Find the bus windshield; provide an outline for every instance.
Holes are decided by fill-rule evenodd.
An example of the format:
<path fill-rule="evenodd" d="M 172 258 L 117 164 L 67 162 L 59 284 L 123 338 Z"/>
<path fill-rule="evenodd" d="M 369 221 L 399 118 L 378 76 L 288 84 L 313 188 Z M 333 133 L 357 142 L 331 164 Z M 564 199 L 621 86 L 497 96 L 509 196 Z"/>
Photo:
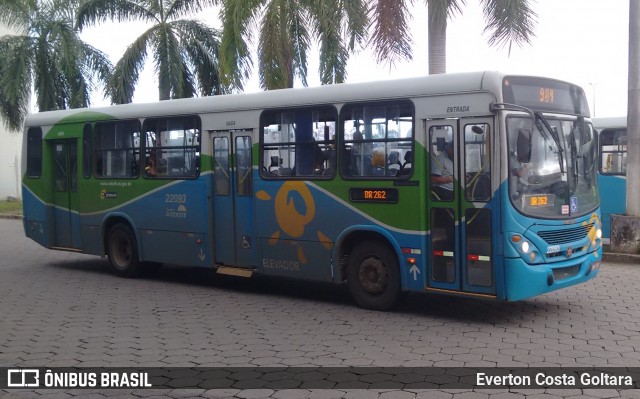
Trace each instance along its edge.
<path fill-rule="evenodd" d="M 530 116 L 510 116 L 507 120 L 507 125 L 509 160 L 509 193 L 513 205 L 524 214 L 535 217 L 560 219 L 576 217 L 593 211 L 598 205 L 598 200 L 595 171 L 596 148 L 592 125 L 584 123 L 583 119 L 574 117 L 560 118 L 545 117 L 542 113 L 537 112 L 533 115 L 534 125 Z M 524 147 L 528 148 L 527 154 L 522 154 Z M 521 154 L 517 154 L 519 145 Z M 523 146 L 523 139 L 527 145 Z"/>

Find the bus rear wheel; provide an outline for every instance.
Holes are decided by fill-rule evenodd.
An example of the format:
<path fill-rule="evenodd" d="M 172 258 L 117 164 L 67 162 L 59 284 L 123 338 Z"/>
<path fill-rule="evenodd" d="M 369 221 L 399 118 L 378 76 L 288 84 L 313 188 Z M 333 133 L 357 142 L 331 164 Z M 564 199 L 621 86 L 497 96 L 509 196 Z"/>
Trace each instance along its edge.
<path fill-rule="evenodd" d="M 140 272 L 140 263 L 138 259 L 137 245 L 134 233 L 129 226 L 123 223 L 118 223 L 109 230 L 107 241 L 107 252 L 112 272 L 117 275 L 123 277 L 134 277 Z"/>
<path fill-rule="evenodd" d="M 399 299 L 400 289 L 400 277 L 397 259 L 393 252 L 383 243 L 374 241 L 367 241 L 356 246 L 350 254 L 347 269 L 347 286 L 356 303 L 363 308 L 375 310 L 387 310 L 393 307 Z"/>

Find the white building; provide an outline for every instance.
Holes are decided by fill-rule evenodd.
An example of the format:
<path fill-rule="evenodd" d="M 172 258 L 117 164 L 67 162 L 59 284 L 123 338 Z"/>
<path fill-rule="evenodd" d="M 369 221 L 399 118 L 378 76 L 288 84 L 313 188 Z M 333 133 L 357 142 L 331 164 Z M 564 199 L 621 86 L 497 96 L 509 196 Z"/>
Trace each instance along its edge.
<path fill-rule="evenodd" d="M 4 122 L 0 116 L 0 200 L 5 200 L 9 197 L 16 198 L 21 198 L 21 158 L 22 132 L 11 131 L 5 127 Z M 5 26 L 0 25 L 0 37 L 10 33 L 10 30 Z"/>

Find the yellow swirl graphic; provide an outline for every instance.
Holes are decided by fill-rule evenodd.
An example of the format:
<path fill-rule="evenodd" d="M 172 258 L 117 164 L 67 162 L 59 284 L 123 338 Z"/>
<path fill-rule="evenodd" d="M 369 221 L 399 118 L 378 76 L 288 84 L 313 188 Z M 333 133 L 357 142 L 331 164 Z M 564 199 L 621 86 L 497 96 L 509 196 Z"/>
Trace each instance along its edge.
<path fill-rule="evenodd" d="M 281 229 L 288 235 L 294 238 L 300 238 L 304 233 L 305 226 L 311 222 L 315 215 L 315 204 L 311 192 L 303 182 L 299 181 L 289 181 L 284 183 L 278 192 L 275 199 L 275 209 L 276 219 Z M 289 193 L 297 193 L 302 199 L 306 213 L 302 214 L 297 211 L 294 199 Z"/>

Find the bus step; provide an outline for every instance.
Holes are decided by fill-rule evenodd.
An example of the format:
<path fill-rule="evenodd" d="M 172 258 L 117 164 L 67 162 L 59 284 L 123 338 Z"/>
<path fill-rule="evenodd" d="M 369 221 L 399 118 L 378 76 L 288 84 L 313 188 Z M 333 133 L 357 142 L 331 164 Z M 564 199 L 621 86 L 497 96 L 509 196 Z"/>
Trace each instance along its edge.
<path fill-rule="evenodd" d="M 49 248 L 53 250 L 68 251 L 73 252 L 82 253 L 82 249 L 78 248 L 64 247 L 54 246 Z"/>
<path fill-rule="evenodd" d="M 234 267 L 223 266 L 219 266 L 217 269 L 217 273 L 220 274 L 235 276 L 241 277 L 245 277 L 247 278 L 252 276 L 253 272 L 253 270 L 249 269 Z"/>

